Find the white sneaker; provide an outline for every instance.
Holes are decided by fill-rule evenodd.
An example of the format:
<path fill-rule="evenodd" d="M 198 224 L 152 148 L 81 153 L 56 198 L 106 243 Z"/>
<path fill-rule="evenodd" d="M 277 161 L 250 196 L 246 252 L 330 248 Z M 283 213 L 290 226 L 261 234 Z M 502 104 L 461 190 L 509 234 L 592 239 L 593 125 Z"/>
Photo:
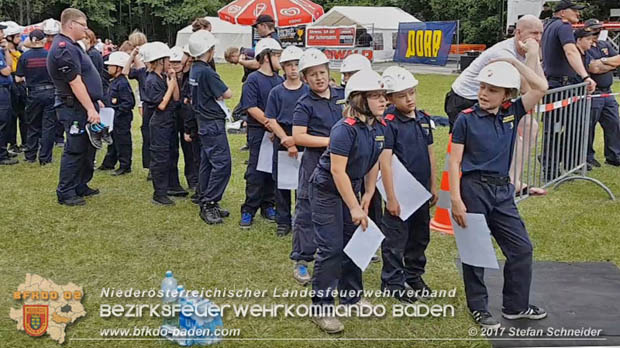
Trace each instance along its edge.
<path fill-rule="evenodd" d="M 340 333 L 344 330 L 344 326 L 340 320 L 335 317 L 331 316 L 313 316 L 312 320 L 320 329 L 327 333 L 332 334 Z"/>

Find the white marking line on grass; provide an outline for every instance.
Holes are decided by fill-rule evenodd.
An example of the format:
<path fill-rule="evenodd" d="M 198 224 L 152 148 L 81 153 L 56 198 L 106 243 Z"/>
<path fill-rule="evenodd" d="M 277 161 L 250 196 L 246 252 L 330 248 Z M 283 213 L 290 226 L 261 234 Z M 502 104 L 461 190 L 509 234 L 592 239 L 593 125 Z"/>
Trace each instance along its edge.
<path fill-rule="evenodd" d="M 222 338 L 221 341 L 360 341 L 364 340 L 377 341 L 459 341 L 483 341 L 491 340 L 530 341 L 600 341 L 606 341 L 608 338 Z M 169 340 L 165 338 L 80 338 L 71 338 L 71 340 L 82 341 L 150 341 Z"/>

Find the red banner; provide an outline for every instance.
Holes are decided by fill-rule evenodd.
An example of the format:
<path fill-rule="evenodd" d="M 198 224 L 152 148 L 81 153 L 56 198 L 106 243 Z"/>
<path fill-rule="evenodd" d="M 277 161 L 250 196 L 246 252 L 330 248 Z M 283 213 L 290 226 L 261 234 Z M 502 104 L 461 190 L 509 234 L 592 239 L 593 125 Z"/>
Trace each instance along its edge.
<path fill-rule="evenodd" d="M 354 47 L 355 43 L 356 26 L 348 26 L 346 27 L 306 27 L 306 47 Z"/>

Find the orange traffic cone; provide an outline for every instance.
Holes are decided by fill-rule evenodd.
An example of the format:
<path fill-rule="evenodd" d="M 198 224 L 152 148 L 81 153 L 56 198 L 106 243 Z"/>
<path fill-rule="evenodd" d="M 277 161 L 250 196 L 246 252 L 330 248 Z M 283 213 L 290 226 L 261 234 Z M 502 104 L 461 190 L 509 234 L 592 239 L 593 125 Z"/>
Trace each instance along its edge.
<path fill-rule="evenodd" d="M 449 162 L 451 151 L 451 134 L 450 136 L 447 151 L 444 168 L 440 185 L 439 197 L 436 208 L 435 215 L 430 223 L 430 228 L 438 232 L 453 235 L 453 230 L 450 217 L 450 210 L 451 206 L 450 195 L 449 176 L 448 172 L 449 166 Z"/>

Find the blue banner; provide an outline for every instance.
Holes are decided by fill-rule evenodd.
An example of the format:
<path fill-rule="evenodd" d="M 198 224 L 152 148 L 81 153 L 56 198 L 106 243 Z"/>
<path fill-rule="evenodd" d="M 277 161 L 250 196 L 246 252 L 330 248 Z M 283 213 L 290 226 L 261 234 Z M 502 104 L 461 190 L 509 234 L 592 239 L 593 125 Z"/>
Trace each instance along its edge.
<path fill-rule="evenodd" d="M 457 26 L 457 21 L 449 21 L 447 22 L 422 22 L 400 23 L 397 36 L 397 42 L 393 60 L 398 62 L 439 65 L 443 66 L 446 65 L 454 33 Z"/>

